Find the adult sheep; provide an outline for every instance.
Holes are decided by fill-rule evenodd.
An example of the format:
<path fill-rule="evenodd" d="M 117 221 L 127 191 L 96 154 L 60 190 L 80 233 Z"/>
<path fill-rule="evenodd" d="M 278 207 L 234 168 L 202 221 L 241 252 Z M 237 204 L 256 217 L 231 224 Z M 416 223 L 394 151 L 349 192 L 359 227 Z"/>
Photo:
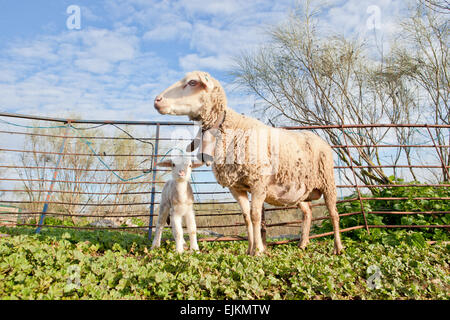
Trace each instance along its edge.
<path fill-rule="evenodd" d="M 302 236 L 298 246 L 303 249 L 308 245 L 312 214 L 309 201 L 318 199 L 323 195 L 334 229 L 334 253 L 339 254 L 343 248 L 340 240 L 339 221 L 336 205 L 336 191 L 333 168 L 334 167 L 331 147 L 322 139 L 314 133 L 305 131 L 299 132 L 270 127 L 253 118 L 242 115 L 229 108 L 224 90 L 218 81 L 205 72 L 195 71 L 186 74 L 184 78 L 170 86 L 155 98 L 154 107 L 160 114 L 187 115 L 191 120 L 200 121 L 202 131 L 216 130 L 220 133 L 215 142 L 212 169 L 218 183 L 228 188 L 241 207 L 248 233 L 248 254 L 255 255 L 262 253 L 264 248 L 261 236 L 261 213 L 264 202 L 277 206 L 298 206 L 303 212 Z M 251 205 L 247 194 L 251 193 Z"/>

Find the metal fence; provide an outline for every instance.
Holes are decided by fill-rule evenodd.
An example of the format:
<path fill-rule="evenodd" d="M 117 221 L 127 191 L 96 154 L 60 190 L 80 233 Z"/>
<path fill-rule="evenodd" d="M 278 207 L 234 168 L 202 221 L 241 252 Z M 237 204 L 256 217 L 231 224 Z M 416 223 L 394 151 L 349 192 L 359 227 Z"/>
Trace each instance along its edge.
<path fill-rule="evenodd" d="M 168 170 L 155 167 L 155 163 L 169 154 L 173 150 L 190 142 L 194 124 L 190 122 L 148 121 L 113 121 L 66 119 L 0 113 L 0 224 L 36 227 L 37 233 L 43 228 L 61 228 L 94 230 L 101 229 L 125 230 L 135 232 L 147 232 L 150 238 L 155 224 L 159 196 Z M 305 126 L 284 128 L 291 130 L 311 130 L 323 136 L 325 130 L 334 130 L 341 133 L 342 143 L 331 146 L 336 152 L 341 151 L 347 158 L 347 162 L 336 156 L 335 175 L 339 198 L 338 204 L 359 202 L 361 208 L 353 212 L 340 213 L 341 217 L 354 215 L 363 217 L 364 224 L 342 228 L 341 233 L 358 229 L 387 228 L 450 228 L 445 224 L 421 225 L 375 225 L 368 223 L 367 215 L 414 215 L 421 214 L 444 215 L 450 212 L 437 210 L 423 212 L 396 210 L 392 207 L 382 211 L 366 210 L 366 203 L 373 200 L 396 201 L 420 200 L 427 201 L 449 201 L 450 197 L 376 197 L 369 192 L 373 188 L 427 187 L 438 188 L 449 188 L 449 169 L 450 125 L 406 124 L 402 125 L 384 124 L 366 125 Z M 209 167 L 203 166 L 193 171 L 192 180 L 198 229 L 213 231 L 220 235 L 205 237 L 200 240 L 245 240 L 245 231 L 239 208 L 229 192 L 217 184 Z M 357 144 L 346 141 L 351 134 L 361 134 L 361 130 L 383 129 L 388 133 L 392 128 L 399 129 L 416 130 L 423 139 L 420 143 L 410 144 L 387 143 Z M 302 220 L 300 211 L 294 207 L 272 207 L 266 206 L 264 212 L 263 228 L 269 232 L 273 229 L 294 230 L 288 233 L 298 234 Z M 376 168 L 381 169 L 400 175 L 417 169 L 425 179 L 438 171 L 442 179 L 419 184 L 394 181 L 386 183 L 364 183 L 358 178 L 363 170 L 368 171 Z M 377 152 L 378 164 L 353 162 L 362 148 L 371 148 Z M 311 204 L 316 211 L 313 221 L 317 224 L 328 218 L 322 201 Z M 414 157 L 408 158 L 408 163 L 398 163 L 401 158 L 399 148 L 406 151 L 423 150 Z M 387 160 L 397 154 L 396 162 L 380 160 L 380 149 Z M 448 142 L 444 143 L 433 132 L 437 130 Z M 311 234 L 313 238 L 331 235 L 331 233 Z M 298 239 L 275 241 L 270 244 L 278 244 Z M 173 135 L 179 129 L 179 135 Z"/>

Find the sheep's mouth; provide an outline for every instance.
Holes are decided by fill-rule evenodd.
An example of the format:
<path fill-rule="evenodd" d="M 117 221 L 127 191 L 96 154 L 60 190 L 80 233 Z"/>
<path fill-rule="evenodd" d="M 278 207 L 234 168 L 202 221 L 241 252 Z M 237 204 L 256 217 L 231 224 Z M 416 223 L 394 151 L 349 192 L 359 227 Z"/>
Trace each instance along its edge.
<path fill-rule="evenodd" d="M 159 113 L 164 115 L 165 114 L 169 114 L 170 112 L 170 108 L 167 106 L 161 106 L 155 103 L 154 107 Z"/>

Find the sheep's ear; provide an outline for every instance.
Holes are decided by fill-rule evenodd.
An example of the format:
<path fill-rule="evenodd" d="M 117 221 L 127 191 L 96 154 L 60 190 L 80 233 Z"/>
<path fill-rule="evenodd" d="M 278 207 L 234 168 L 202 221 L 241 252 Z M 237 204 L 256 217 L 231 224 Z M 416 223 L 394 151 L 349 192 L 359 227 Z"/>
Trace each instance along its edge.
<path fill-rule="evenodd" d="M 193 162 L 192 164 L 192 168 L 196 168 L 200 167 L 205 163 L 199 162 Z"/>
<path fill-rule="evenodd" d="M 204 72 L 199 72 L 199 76 L 200 80 L 207 91 L 209 91 L 213 89 L 214 88 L 214 84 L 212 80 L 210 75 L 208 73 Z"/>
<path fill-rule="evenodd" d="M 159 162 L 155 165 L 157 166 L 162 167 L 172 167 L 173 163 L 171 160 L 165 160 L 163 161 Z"/>

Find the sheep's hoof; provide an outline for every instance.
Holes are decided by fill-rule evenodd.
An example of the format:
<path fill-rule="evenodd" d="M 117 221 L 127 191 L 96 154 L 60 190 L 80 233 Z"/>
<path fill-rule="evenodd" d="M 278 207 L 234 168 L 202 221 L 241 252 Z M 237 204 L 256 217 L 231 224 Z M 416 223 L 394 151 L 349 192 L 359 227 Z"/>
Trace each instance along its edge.
<path fill-rule="evenodd" d="M 309 243 L 310 242 L 299 242 L 298 245 L 299 248 L 303 250 L 306 250 L 306 248 Z"/>
<path fill-rule="evenodd" d="M 341 246 L 337 248 L 335 246 L 333 253 L 336 255 L 340 255 L 343 251 L 343 247 Z"/>
<path fill-rule="evenodd" d="M 250 254 L 252 256 L 259 256 L 263 255 L 264 251 L 264 248 L 254 248 Z"/>

